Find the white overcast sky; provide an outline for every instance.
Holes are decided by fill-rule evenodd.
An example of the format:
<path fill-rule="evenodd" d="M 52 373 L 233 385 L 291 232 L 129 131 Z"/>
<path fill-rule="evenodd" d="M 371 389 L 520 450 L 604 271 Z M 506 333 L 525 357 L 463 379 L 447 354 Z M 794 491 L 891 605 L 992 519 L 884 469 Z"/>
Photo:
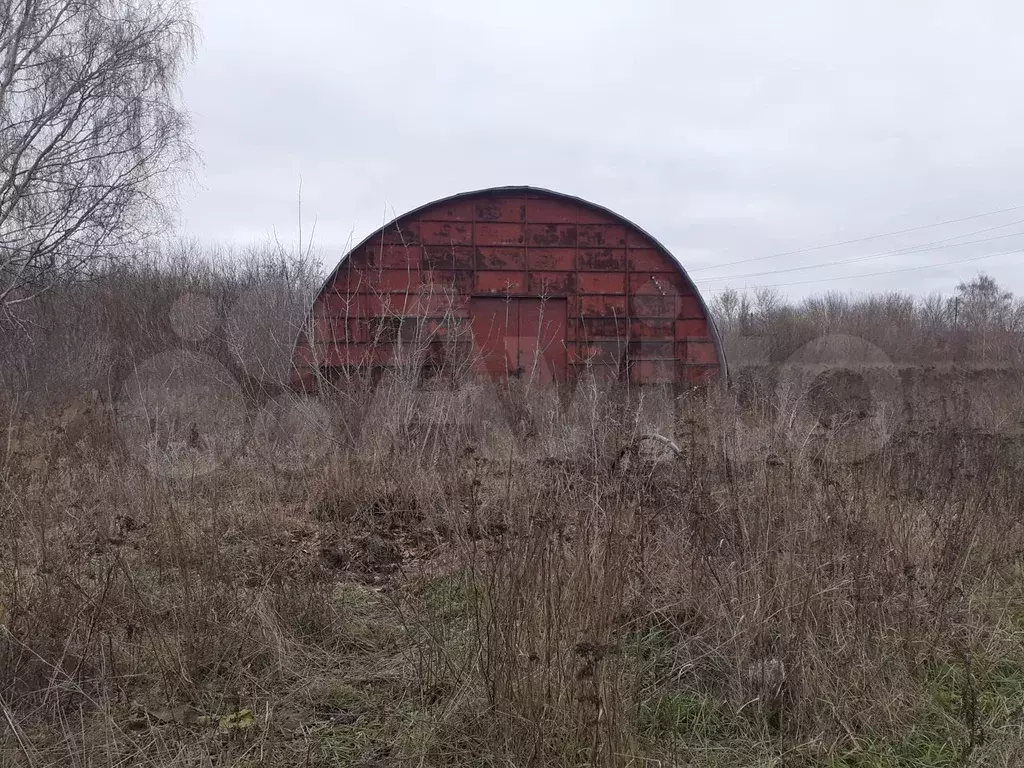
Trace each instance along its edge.
<path fill-rule="evenodd" d="M 183 87 L 203 162 L 182 201 L 181 233 L 210 242 L 259 243 L 275 231 L 285 241 L 297 240 L 297 194 L 300 176 L 306 233 L 316 218 L 316 242 L 329 266 L 386 219 L 439 197 L 488 186 L 527 184 L 580 196 L 611 208 L 649 231 L 677 256 L 706 293 L 724 286 L 780 285 L 792 297 L 832 290 L 857 293 L 896 289 L 917 293 L 948 291 L 983 269 L 1024 295 L 1024 253 L 945 265 L 941 264 L 1024 248 L 1024 208 L 921 231 L 717 269 L 719 265 L 1024 205 L 1024 45 L 1020 44 L 1024 7 L 1020 3 L 925 0 L 864 1 L 519 0 L 499 3 L 461 0 L 195 0 L 202 32 L 199 55 Z M 795 268 L 880 254 L 957 237 L 942 248 L 815 269 Z M 884 275 L 795 285 L 791 283 L 887 271 Z"/>

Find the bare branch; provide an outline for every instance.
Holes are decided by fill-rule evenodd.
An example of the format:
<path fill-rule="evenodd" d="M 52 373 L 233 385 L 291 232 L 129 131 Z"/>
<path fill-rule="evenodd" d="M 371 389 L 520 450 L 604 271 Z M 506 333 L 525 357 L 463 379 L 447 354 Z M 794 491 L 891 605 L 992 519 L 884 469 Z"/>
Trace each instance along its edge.
<path fill-rule="evenodd" d="M 192 50 L 194 29 L 189 7 L 174 0 L 0 0 L 0 305 L 27 299 L 52 282 L 87 276 L 91 268 L 104 264 L 157 231 L 167 212 L 164 181 L 190 159 L 187 119 L 176 97 L 177 79 Z"/>

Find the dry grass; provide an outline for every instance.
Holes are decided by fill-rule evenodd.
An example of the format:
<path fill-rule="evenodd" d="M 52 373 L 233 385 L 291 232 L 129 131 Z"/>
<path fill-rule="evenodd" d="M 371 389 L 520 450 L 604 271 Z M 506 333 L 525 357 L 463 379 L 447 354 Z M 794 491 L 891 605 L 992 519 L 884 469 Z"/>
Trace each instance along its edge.
<path fill-rule="evenodd" d="M 750 369 L 732 392 L 637 392 L 582 383 L 573 393 L 510 390 L 467 379 L 454 391 L 387 377 L 375 387 L 350 385 L 312 401 L 252 389 L 206 333 L 124 348 L 125 323 L 115 355 L 45 396 L 16 388 L 3 404 L 0 483 L 0 763 L 13 765 L 308 766 L 826 766 L 852 768 L 1019 765 L 1024 747 L 1024 544 L 1020 377 L 1016 374 L 898 370 L 888 386 L 864 395 L 871 371 L 829 377 Z M 174 310 L 178 325 L 224 327 L 234 299 L 177 305 L 173 283 L 117 299 L 156 327 Z M 673 435 L 681 455 L 655 464 L 638 452 L 623 470 L 621 449 L 649 430 Z M 45 365 L 22 348 L 24 372 Z M 163 310 L 146 313 L 144 296 L 158 296 Z"/>

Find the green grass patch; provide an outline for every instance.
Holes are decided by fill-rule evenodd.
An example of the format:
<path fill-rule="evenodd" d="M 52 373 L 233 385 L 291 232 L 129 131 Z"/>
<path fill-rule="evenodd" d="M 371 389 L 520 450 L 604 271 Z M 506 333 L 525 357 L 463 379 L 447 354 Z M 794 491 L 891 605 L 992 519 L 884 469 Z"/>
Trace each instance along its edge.
<path fill-rule="evenodd" d="M 673 693 L 653 698 L 640 707 L 640 726 L 653 736 L 682 738 L 687 740 L 706 741 L 723 737 L 728 729 L 721 704 L 706 696 L 686 693 Z"/>

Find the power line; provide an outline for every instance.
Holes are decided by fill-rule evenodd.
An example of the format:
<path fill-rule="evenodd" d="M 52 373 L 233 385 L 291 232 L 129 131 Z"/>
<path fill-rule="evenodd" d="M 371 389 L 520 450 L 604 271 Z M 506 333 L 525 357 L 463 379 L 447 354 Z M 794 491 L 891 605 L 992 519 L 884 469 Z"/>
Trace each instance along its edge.
<path fill-rule="evenodd" d="M 1024 223 L 1024 219 L 1010 223 L 932 242 L 872 255 L 815 264 L 751 273 L 703 278 L 707 281 L 723 281 L 811 270 L 857 263 L 889 257 L 904 255 L 911 255 L 950 248 L 989 242 L 1019 236 L 1024 236 L 1024 232 L 1014 232 L 997 236 L 954 243 L 952 241 L 975 234 L 979 234 L 997 229 Z"/>
<path fill-rule="evenodd" d="M 746 287 L 740 290 L 787 287 L 850 279 L 856 279 L 894 274 L 945 266 L 972 262 L 995 257 L 1021 253 L 1024 253 L 1024 248 L 988 254 L 975 257 L 938 263 L 871 273 L 823 278 L 779 284 L 766 285 Z M 732 289 L 728 287 L 710 289 L 705 293 L 720 293 Z"/>
<path fill-rule="evenodd" d="M 806 253 L 889 237 L 962 222 L 1018 210 L 1024 209 L 1024 205 L 1017 205 L 1002 209 L 910 228 L 888 232 L 790 251 L 743 259 L 725 263 L 696 268 L 688 270 L 689 274 L 712 269 L 718 269 L 736 265 Z"/>

